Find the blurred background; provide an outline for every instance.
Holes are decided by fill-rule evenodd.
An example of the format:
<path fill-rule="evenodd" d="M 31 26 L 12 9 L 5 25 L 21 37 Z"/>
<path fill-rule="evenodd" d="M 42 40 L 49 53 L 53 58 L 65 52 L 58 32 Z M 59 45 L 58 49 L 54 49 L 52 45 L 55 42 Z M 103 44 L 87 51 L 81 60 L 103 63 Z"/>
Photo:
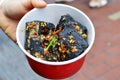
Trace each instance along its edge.
<path fill-rule="evenodd" d="M 84 64 L 80 71 L 74 75 L 68 78 L 62 80 L 120 80 L 120 4 L 120 0 L 108 0 L 108 4 L 106 6 L 99 8 L 91 8 L 88 6 L 89 0 L 75 0 L 72 2 L 67 2 L 62 4 L 65 4 L 70 5 L 75 7 L 81 10 L 86 14 L 87 14 L 90 19 L 91 19 L 93 23 L 95 28 L 96 34 L 95 42 L 91 50 L 87 56 Z M 23 53 L 16 44 L 5 35 L 1 29 L 0 30 L 0 80 L 49 80 L 40 76 L 33 72 L 29 66 L 27 61 Z M 47 3 L 55 3 L 54 0 L 46 0 Z"/>

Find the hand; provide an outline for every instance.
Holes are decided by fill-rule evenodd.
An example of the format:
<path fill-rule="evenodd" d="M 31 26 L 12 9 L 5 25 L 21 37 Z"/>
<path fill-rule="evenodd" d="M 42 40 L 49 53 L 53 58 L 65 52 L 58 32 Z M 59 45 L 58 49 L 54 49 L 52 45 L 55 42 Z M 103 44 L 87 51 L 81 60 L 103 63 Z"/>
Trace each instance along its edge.
<path fill-rule="evenodd" d="M 43 0 L 3 0 L 5 1 L 1 4 L 0 9 L 0 16 L 1 14 L 0 21 L 0 25 L 4 32 L 14 41 L 16 41 L 16 28 L 19 21 L 22 17 L 23 16 L 25 16 L 23 15 L 32 9 L 35 8 L 43 8 L 47 5 L 46 4 Z"/>

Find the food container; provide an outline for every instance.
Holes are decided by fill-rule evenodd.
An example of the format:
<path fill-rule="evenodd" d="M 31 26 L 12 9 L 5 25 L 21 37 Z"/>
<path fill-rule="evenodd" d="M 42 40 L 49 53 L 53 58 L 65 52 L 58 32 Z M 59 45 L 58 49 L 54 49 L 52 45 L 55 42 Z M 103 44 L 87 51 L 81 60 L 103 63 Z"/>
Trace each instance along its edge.
<path fill-rule="evenodd" d="M 85 58 L 85 57 L 89 52 L 92 47 L 93 43 L 94 43 L 95 33 L 94 27 L 91 21 L 85 13 L 84 13 L 80 10 L 74 7 L 62 4 L 49 4 L 44 8 L 40 9 L 36 8 L 27 13 L 20 21 L 17 27 L 16 35 L 17 39 L 17 42 L 19 46 L 26 56 L 27 60 L 28 60 L 29 64 L 33 70 L 34 71 L 41 76 L 46 77 L 44 78 L 55 79 L 60 79 L 69 77 L 76 73 L 82 66 L 84 62 Z M 39 59 L 36 58 L 29 53 L 24 49 L 25 37 L 25 26 L 26 22 L 37 20 L 42 21 L 50 22 L 56 25 L 57 25 L 58 22 L 62 15 L 67 15 L 65 14 L 70 14 L 75 20 L 81 23 L 81 24 L 86 26 L 88 31 L 88 37 L 87 39 L 89 46 L 82 54 L 75 58 L 67 61 L 59 62 L 54 62 L 46 61 Z"/>

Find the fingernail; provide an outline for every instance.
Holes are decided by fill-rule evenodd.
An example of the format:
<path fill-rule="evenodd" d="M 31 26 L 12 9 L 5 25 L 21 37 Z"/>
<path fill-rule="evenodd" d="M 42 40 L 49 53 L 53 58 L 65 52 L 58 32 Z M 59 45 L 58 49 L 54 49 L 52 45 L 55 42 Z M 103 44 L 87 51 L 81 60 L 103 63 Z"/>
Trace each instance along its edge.
<path fill-rule="evenodd" d="M 41 3 L 47 3 L 43 0 L 37 0 Z"/>
<path fill-rule="evenodd" d="M 40 8 L 44 8 L 45 7 L 47 3 L 43 0 L 35 0 L 36 4 L 35 7 Z"/>

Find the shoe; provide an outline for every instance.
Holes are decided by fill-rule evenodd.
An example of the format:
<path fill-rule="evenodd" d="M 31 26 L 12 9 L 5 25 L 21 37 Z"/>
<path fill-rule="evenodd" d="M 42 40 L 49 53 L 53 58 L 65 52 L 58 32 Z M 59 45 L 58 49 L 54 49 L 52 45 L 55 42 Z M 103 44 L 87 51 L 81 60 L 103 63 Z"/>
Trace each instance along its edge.
<path fill-rule="evenodd" d="M 55 0 L 55 2 L 70 2 L 75 0 Z"/>
<path fill-rule="evenodd" d="M 92 0 L 89 2 L 89 6 L 92 8 L 97 8 L 105 6 L 108 2 L 108 0 Z"/>

